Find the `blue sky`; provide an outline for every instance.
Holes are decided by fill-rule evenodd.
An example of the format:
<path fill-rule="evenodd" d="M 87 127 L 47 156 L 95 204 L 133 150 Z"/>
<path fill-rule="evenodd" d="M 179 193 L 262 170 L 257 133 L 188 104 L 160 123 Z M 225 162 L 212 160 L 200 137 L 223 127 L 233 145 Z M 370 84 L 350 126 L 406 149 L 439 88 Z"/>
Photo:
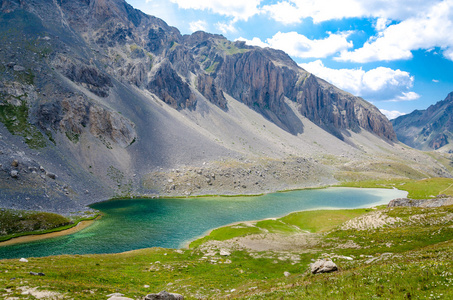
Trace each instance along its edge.
<path fill-rule="evenodd" d="M 170 25 L 178 28 L 182 34 L 189 34 L 198 30 L 221 34 L 231 40 L 245 40 L 247 44 L 284 50 L 303 68 L 332 83 L 340 88 L 371 102 L 390 118 L 419 109 L 425 109 L 430 105 L 444 99 L 453 89 L 453 0 L 310 0 L 125 0 L 130 4 L 148 14 L 161 18 Z"/>

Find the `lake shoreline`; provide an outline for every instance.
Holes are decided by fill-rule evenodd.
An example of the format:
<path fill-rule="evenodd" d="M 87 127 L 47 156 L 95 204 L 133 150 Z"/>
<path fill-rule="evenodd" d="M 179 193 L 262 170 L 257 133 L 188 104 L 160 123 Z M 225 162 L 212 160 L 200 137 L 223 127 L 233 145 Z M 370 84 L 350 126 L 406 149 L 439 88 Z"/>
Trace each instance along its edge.
<path fill-rule="evenodd" d="M 68 229 L 58 230 L 53 232 L 40 234 L 35 234 L 25 235 L 17 237 L 12 238 L 8 240 L 0 242 L 0 247 L 4 246 L 8 246 L 22 243 L 26 243 L 50 238 L 62 236 L 72 234 L 82 230 L 92 225 L 98 218 L 90 220 L 83 220 L 79 222 L 74 226 Z"/>
<path fill-rule="evenodd" d="M 96 219 L 88 220 L 83 220 L 73 227 L 67 229 L 59 230 L 56 227 L 55 231 L 49 233 L 24 235 L 25 236 L 15 237 L 6 241 L 0 242 L 0 247 L 35 241 L 72 234 L 82 230 L 93 224 L 99 217 L 94 218 Z M 247 197 L 256 197 L 276 193 L 283 193 L 307 190 L 326 190 L 330 188 L 350 188 L 355 189 L 355 187 L 327 186 L 317 187 L 300 188 L 292 190 L 284 190 L 270 193 L 243 195 L 215 195 L 176 197 L 165 197 L 149 198 L 145 197 L 123 198 L 114 198 L 94 203 L 92 205 L 118 200 L 133 200 L 148 199 L 152 200 L 179 199 L 194 199 L 206 197 L 215 198 Z M 178 246 L 178 248 L 186 248 L 195 240 L 208 235 L 214 230 L 221 227 L 230 226 L 235 224 L 261 221 L 262 219 L 257 219 L 259 220 L 233 222 L 233 223 L 210 229 L 202 235 L 194 239 L 189 240 Z M 282 216 L 276 216 L 278 217 L 266 218 L 263 220 L 274 219 Z M 345 208 L 326 208 L 328 209 L 343 209 Z M 298 212 L 297 210 L 288 213 L 288 214 Z M 327 209 L 324 207 L 319 207 L 318 209 Z"/>

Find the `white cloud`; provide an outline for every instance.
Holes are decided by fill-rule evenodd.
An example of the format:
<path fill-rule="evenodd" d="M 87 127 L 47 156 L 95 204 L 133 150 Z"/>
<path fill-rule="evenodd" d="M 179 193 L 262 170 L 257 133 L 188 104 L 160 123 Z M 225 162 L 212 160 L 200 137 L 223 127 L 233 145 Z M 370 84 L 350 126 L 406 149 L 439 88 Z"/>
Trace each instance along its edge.
<path fill-rule="evenodd" d="M 436 79 L 432 79 L 432 82 L 437 83 L 439 83 L 439 80 Z"/>
<path fill-rule="evenodd" d="M 263 48 L 270 47 L 270 45 L 262 41 L 259 38 L 255 37 L 251 40 L 248 40 L 242 37 L 239 38 L 235 40 L 239 41 L 243 41 L 246 42 L 247 45 L 253 46 L 257 46 Z"/>
<path fill-rule="evenodd" d="M 289 24 L 300 23 L 303 19 L 311 17 L 314 23 L 317 23 L 329 20 L 362 16 L 367 14 L 360 0 L 345 0 L 341 1 L 335 0 L 289 0 L 287 1 L 282 1 L 272 5 L 266 5 L 262 7 L 262 11 L 270 15 L 275 20 L 284 24 Z"/>
<path fill-rule="evenodd" d="M 312 18 L 314 23 L 319 23 L 324 21 L 341 19 L 346 18 L 361 18 L 366 17 L 398 20 L 400 21 L 416 15 L 420 12 L 428 10 L 432 6 L 443 1 L 441 0 L 407 0 L 403 1 L 387 0 L 345 0 L 341 1 L 335 0 L 284 0 L 271 5 L 264 5 L 260 10 L 265 13 L 275 20 L 284 24 L 290 24 L 299 23 L 306 18 Z"/>
<path fill-rule="evenodd" d="M 403 92 L 402 95 L 398 96 L 394 99 L 388 100 L 390 102 L 396 102 L 409 101 L 413 101 L 418 99 L 419 97 L 420 99 L 420 95 L 414 92 Z"/>
<path fill-rule="evenodd" d="M 377 32 L 378 31 L 382 31 L 387 28 L 387 26 L 392 22 L 386 18 L 378 18 L 374 26 Z"/>
<path fill-rule="evenodd" d="M 259 13 L 258 6 L 262 0 L 227 0 L 229 1 L 221 0 L 169 0 L 172 2 L 177 4 L 180 8 L 185 9 L 208 10 L 212 11 L 214 13 L 226 16 L 232 17 L 236 20 L 246 20 L 250 17 L 254 15 Z"/>
<path fill-rule="evenodd" d="M 234 22 L 227 23 L 221 22 L 219 22 L 215 24 L 216 28 L 224 34 L 231 33 L 233 33 L 237 31 L 237 30 L 233 24 Z"/>
<path fill-rule="evenodd" d="M 280 32 L 276 33 L 273 37 L 268 39 L 264 43 L 258 38 L 255 37 L 251 40 L 242 39 L 248 44 L 251 45 L 263 47 L 269 47 L 282 50 L 289 54 L 290 56 L 304 58 L 323 58 L 353 47 L 353 43 L 347 40 L 348 36 L 353 32 L 349 31 L 336 34 L 329 33 L 329 36 L 324 39 L 316 40 L 309 40 L 306 36 L 293 32 L 284 33 Z"/>
<path fill-rule="evenodd" d="M 370 38 L 362 47 L 353 51 L 344 51 L 336 59 L 340 61 L 346 61 L 362 63 L 376 61 L 386 61 L 412 58 L 411 50 L 426 49 L 430 49 L 438 47 L 442 50 L 445 57 L 451 60 L 453 60 L 453 21 L 453 0 L 446 0 L 431 7 L 429 10 L 420 12 L 418 15 L 407 19 L 397 24 L 389 26 L 375 37 Z"/>
<path fill-rule="evenodd" d="M 196 21 L 189 23 L 189 27 L 192 32 L 201 31 L 206 31 L 207 29 L 207 24 L 206 22 L 202 20 L 197 20 L 199 21 Z"/>
<path fill-rule="evenodd" d="M 368 71 L 361 69 L 332 69 L 324 66 L 321 60 L 317 60 L 309 63 L 299 65 L 306 70 L 344 90 L 349 92 L 357 96 L 360 96 L 369 101 L 405 101 L 418 99 L 419 95 L 410 91 L 413 85 L 414 78 L 407 72 L 383 67 L 379 67 Z"/>
<path fill-rule="evenodd" d="M 394 119 L 398 117 L 407 114 L 395 110 L 391 111 L 386 110 L 384 109 L 380 109 L 381 113 L 382 113 L 390 120 Z"/>

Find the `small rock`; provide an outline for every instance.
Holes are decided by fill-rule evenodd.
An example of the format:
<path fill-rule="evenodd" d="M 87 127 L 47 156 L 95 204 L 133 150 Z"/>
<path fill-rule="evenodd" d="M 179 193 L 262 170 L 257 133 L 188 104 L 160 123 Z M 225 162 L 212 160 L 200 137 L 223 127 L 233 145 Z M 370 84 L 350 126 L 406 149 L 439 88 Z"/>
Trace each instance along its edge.
<path fill-rule="evenodd" d="M 14 167 L 18 167 L 19 163 L 20 162 L 16 159 L 12 161 L 11 166 Z"/>
<path fill-rule="evenodd" d="M 25 67 L 19 65 L 15 65 L 13 68 L 13 70 L 18 72 L 25 71 Z"/>
<path fill-rule="evenodd" d="M 39 169 L 41 172 L 44 172 L 45 170 L 43 166 L 40 166 Z"/>
<path fill-rule="evenodd" d="M 48 177 L 55 180 L 57 176 L 56 175 L 56 174 L 49 172 L 46 173 L 47 177 Z"/>
<path fill-rule="evenodd" d="M 28 260 L 24 258 L 22 258 L 18 261 L 23 262 L 28 262 Z"/>
<path fill-rule="evenodd" d="M 147 285 L 144 285 L 144 288 L 149 288 L 151 286 Z"/>
<path fill-rule="evenodd" d="M 120 297 L 124 296 L 124 294 L 118 293 L 113 293 L 106 296 L 109 297 Z"/>
<path fill-rule="evenodd" d="M 10 176 L 13 178 L 18 178 L 18 171 L 17 170 L 13 170 L 10 172 Z"/>
<path fill-rule="evenodd" d="M 39 276 L 45 276 L 45 274 L 41 272 L 34 272 L 30 271 L 29 273 L 30 275 Z"/>
<path fill-rule="evenodd" d="M 285 270 L 284 275 L 286 277 L 288 277 L 292 274 L 290 272 L 286 271 Z"/>
<path fill-rule="evenodd" d="M 219 254 L 222 256 L 230 256 L 231 254 L 228 250 L 222 249 L 221 249 Z"/>
<path fill-rule="evenodd" d="M 333 272 L 338 270 L 338 268 L 336 264 L 329 259 L 318 259 L 318 260 L 311 264 L 310 265 L 311 270 L 312 274 L 325 273 Z"/>
<path fill-rule="evenodd" d="M 107 299 L 108 300 L 135 300 L 132 298 L 124 297 L 120 296 L 114 296 Z"/>
<path fill-rule="evenodd" d="M 142 299 L 144 300 L 183 300 L 184 298 L 182 295 L 174 293 L 169 293 L 165 291 L 163 291 L 157 294 L 149 294 Z"/>

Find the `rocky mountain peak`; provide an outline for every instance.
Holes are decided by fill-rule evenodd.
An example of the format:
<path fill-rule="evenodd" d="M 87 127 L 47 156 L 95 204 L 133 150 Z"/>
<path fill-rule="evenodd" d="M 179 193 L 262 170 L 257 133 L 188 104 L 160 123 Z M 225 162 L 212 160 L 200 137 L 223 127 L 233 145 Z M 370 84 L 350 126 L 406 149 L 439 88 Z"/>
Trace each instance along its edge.
<path fill-rule="evenodd" d="M 450 142 L 453 138 L 453 92 L 448 94 L 444 100 L 440 101 L 424 110 L 417 110 L 409 114 L 401 116 L 391 121 L 392 122 L 399 140 L 412 147 L 422 150 L 436 150 L 444 147 L 446 151 L 452 150 Z"/>

